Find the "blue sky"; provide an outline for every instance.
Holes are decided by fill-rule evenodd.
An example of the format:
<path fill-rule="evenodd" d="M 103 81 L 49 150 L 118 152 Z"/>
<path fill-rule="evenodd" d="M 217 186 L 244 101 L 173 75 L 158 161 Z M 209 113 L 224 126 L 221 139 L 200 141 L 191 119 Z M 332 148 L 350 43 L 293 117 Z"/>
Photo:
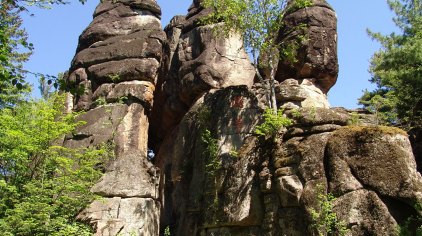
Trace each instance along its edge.
<path fill-rule="evenodd" d="M 393 16 L 385 0 L 327 0 L 336 11 L 338 19 L 338 50 L 340 71 L 337 83 L 329 92 L 329 101 L 332 106 L 340 106 L 348 108 L 357 108 L 357 100 L 361 95 L 364 89 L 373 89 L 373 85 L 368 82 L 371 76 L 368 72 L 370 56 L 379 49 L 379 44 L 368 37 L 366 33 L 366 28 L 386 34 L 396 30 L 391 20 Z M 67 70 L 74 55 L 77 45 L 78 37 L 91 21 L 93 12 L 99 0 L 89 0 L 84 6 L 75 0 L 71 0 L 71 4 L 63 6 L 56 6 L 51 10 L 30 9 L 35 16 L 24 15 L 24 26 L 30 35 L 30 40 L 35 46 L 34 54 L 26 65 L 26 69 L 31 71 L 54 75 Z M 192 0 L 157 0 L 163 11 L 162 21 L 164 27 L 174 15 L 180 14 L 185 15 Z M 39 96 L 36 79 L 30 81 L 35 85 L 34 95 Z"/>

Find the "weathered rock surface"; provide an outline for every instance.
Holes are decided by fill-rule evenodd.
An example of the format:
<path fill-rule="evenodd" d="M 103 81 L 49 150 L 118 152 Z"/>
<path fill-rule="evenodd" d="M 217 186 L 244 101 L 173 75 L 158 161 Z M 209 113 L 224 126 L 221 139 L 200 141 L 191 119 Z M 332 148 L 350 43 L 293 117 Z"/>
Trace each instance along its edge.
<path fill-rule="evenodd" d="M 160 171 L 147 158 L 149 121 L 148 116 L 153 105 L 155 88 L 163 55 L 163 45 L 166 40 L 166 35 L 162 29 L 160 19 L 161 11 L 155 0 L 103 0 L 97 7 L 92 22 L 79 38 L 79 44 L 66 79 L 68 90 L 74 94 L 73 110 L 86 110 L 78 119 L 86 121 L 86 124 L 78 128 L 75 133 L 66 137 L 64 141 L 65 146 L 74 148 L 85 147 L 94 147 L 105 144 L 113 146 L 115 158 L 103 164 L 106 173 L 90 190 L 104 198 L 95 201 L 79 214 L 78 218 L 92 225 L 96 235 L 159 235 L 160 203 L 158 189 Z"/>
<path fill-rule="evenodd" d="M 363 186 L 371 189 L 381 195 L 407 202 L 411 205 L 422 200 L 422 180 L 419 173 L 416 170 L 416 165 L 409 140 L 404 132 L 398 129 L 390 128 L 351 127 L 338 130 L 334 133 L 327 146 L 327 152 L 328 162 L 331 166 L 337 168 L 332 168 L 330 186 L 335 193 L 343 194 L 347 192 L 356 190 Z M 363 185 L 353 186 L 355 181 L 358 181 Z M 346 183 L 350 186 L 341 186 Z"/>
<path fill-rule="evenodd" d="M 108 167 L 107 171 L 99 181 L 99 182 L 92 187 L 91 191 L 103 197 L 120 197 L 129 198 L 133 197 L 158 199 L 159 171 L 148 161 L 146 156 L 139 153 L 126 153 L 124 155 L 115 161 Z"/>
<path fill-rule="evenodd" d="M 315 78 L 314 85 L 326 94 L 335 83 L 337 79 L 338 71 L 337 46 L 337 22 L 336 15 L 333 9 L 329 6 L 325 0 L 312 0 L 313 4 L 312 6 L 300 9 L 294 9 L 295 1 L 290 1 L 289 6 L 292 9 L 283 18 L 284 27 L 279 31 L 279 40 L 284 42 L 286 46 L 293 43 L 298 43 L 298 48 L 296 54 L 296 61 L 281 60 L 278 65 L 276 76 L 277 80 L 282 81 L 292 78 L 299 80 L 310 78 Z M 300 40 L 299 37 L 304 37 L 304 40 Z"/>
<path fill-rule="evenodd" d="M 275 88 L 276 96 L 277 101 L 284 103 L 291 102 L 295 104 L 299 107 L 308 107 L 310 108 L 315 107 L 330 108 L 327 97 L 320 89 L 315 86 L 315 79 L 303 79 L 301 83 L 299 84 L 298 80 L 292 79 L 287 79 L 282 82 Z"/>
<path fill-rule="evenodd" d="M 138 91 L 134 98 L 142 100 L 149 109 L 152 105 L 152 97 L 158 77 L 158 72 L 163 55 L 163 45 L 167 38 L 161 27 L 160 17 L 161 11 L 155 0 L 108 0 L 100 2 L 94 14 L 94 19 L 80 37 L 77 52 L 72 61 L 69 73 L 66 79 L 68 89 L 74 93 L 74 110 L 89 110 L 99 98 L 98 94 L 104 93 L 103 84 L 117 84 L 118 88 L 121 82 L 132 81 L 136 84 L 142 81 L 149 82 L 145 89 L 153 89 L 144 94 L 152 93 L 148 96 L 142 96 L 139 91 L 143 89 L 130 88 Z M 105 95 L 108 103 L 134 95 L 127 92 L 116 92 L 112 95 Z"/>
<path fill-rule="evenodd" d="M 350 225 L 350 235 L 394 235 L 397 228 L 397 223 L 390 214 L 388 209 L 376 193 L 366 190 L 358 190 L 347 193 L 336 200 L 334 204 L 334 210 L 340 219 L 344 221 L 347 225 Z"/>
<path fill-rule="evenodd" d="M 175 130 L 174 136 L 170 136 L 164 143 L 158 154 L 157 163 L 164 171 L 163 181 L 164 191 L 172 194 L 165 194 L 163 204 L 165 214 L 172 217 L 164 220 L 164 224 L 177 225 L 175 229 L 176 235 L 195 235 L 198 227 L 210 225 L 202 230 L 203 234 L 214 225 L 241 226 L 258 225 L 263 213 L 261 206 L 254 203 L 260 200 L 258 180 L 258 173 L 254 170 L 259 163 L 259 156 L 255 155 L 242 157 L 243 153 L 250 152 L 249 147 L 244 142 L 245 138 L 249 136 L 257 120 L 257 100 L 245 87 L 231 87 L 211 93 L 198 101 L 187 114 Z M 206 130 L 211 131 L 212 141 L 218 147 L 214 156 L 207 156 L 204 138 Z M 215 160 L 222 163 L 212 167 L 208 166 Z M 212 114 L 227 114 L 224 116 L 216 116 Z M 170 206 L 179 206 L 174 209 Z M 185 138 L 191 136 L 190 140 Z"/>
<path fill-rule="evenodd" d="M 79 118 L 87 123 L 64 138 L 63 145 L 73 148 L 98 146 L 105 143 L 114 145 L 115 158 L 103 164 L 105 174 L 91 190 L 103 197 L 92 203 L 78 215 L 78 219 L 93 225 L 96 235 L 163 235 L 166 228 L 170 229 L 171 235 L 266 235 L 319 235 L 324 232 L 315 227 L 315 212 L 321 211 L 321 204 L 333 204 L 333 211 L 349 230 L 347 235 L 397 235 L 396 228 L 411 216 L 422 214 L 414 209 L 414 204 L 422 200 L 422 176 L 417 172 L 409 140 L 403 132 L 397 129 L 376 126 L 372 115 L 360 110 L 350 111 L 342 108 L 330 109 L 326 97 L 327 92 L 335 83 L 338 71 L 336 48 L 336 15 L 325 0 L 313 0 L 313 6 L 303 9 L 290 9 L 284 17 L 285 27 L 279 33 L 279 39 L 288 42 L 299 42 L 296 62 L 278 61 L 275 85 L 277 99 L 286 116 L 294 120 L 294 125 L 279 130 L 277 136 L 265 139 L 254 134 L 255 127 L 264 121 L 262 114 L 268 103 L 269 82 L 265 81 L 254 82 L 255 73 L 238 37 L 222 38 L 212 32 L 220 25 L 203 25 L 200 20 L 212 10 L 201 7 L 201 0 L 194 0 L 186 16 L 175 16 L 163 32 L 160 21 L 161 11 L 155 0 L 104 0 L 97 6 L 93 21 L 80 37 L 77 51 L 66 79 L 68 88 L 74 95 L 67 109 L 86 110 Z M 337 200 L 330 202 L 320 202 L 327 193 L 333 193 Z M 418 149 L 419 135 L 415 133 L 412 137 L 414 151 Z M 157 155 L 153 158 L 147 154 L 153 149 Z M 301 34 L 308 40 L 297 41 Z M 295 27 L 303 23 L 307 27 Z"/>
<path fill-rule="evenodd" d="M 195 101 L 210 90 L 222 88 L 237 85 L 241 85 L 252 86 L 255 73 L 254 68 L 251 63 L 248 56 L 243 48 L 243 44 L 239 36 L 234 35 L 228 38 L 216 36 L 215 29 L 219 25 L 201 25 L 197 22 L 203 15 L 208 14 L 209 10 L 201 8 L 199 1 L 194 1 L 186 17 L 176 16 L 165 29 L 168 37 L 168 43 L 165 48 L 167 54 L 162 71 L 162 76 L 157 93 L 158 110 L 153 111 L 153 116 L 158 118 L 151 124 L 157 132 L 155 135 L 157 140 L 162 140 L 168 131 L 172 129 L 182 118 Z"/>
<path fill-rule="evenodd" d="M 113 235 L 140 235 L 144 236 L 159 235 L 159 220 L 160 206 L 158 202 L 152 199 L 146 198 L 128 198 L 114 197 L 112 198 L 108 198 L 96 200 L 92 203 L 77 216 L 77 219 L 88 223 L 92 225 L 96 231 L 94 235 L 98 236 Z"/>

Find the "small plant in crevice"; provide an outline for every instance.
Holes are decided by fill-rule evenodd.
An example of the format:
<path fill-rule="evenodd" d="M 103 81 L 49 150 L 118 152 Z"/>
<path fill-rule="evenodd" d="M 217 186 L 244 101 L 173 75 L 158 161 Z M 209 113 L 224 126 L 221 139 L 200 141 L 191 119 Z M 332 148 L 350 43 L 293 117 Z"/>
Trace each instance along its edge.
<path fill-rule="evenodd" d="M 318 195 L 317 196 L 318 209 L 311 209 L 312 227 L 318 231 L 319 236 L 330 235 L 334 235 L 332 234 L 343 236 L 348 232 L 345 222 L 338 220 L 336 213 L 333 212 L 333 202 L 337 199 L 330 193 L 325 193 L 324 189 L 321 185 L 317 185 L 317 191 Z"/>
<path fill-rule="evenodd" d="M 283 110 L 279 109 L 276 114 L 271 110 L 273 109 L 266 109 L 263 115 L 264 117 L 264 122 L 260 125 L 256 126 L 254 133 L 260 136 L 267 136 L 274 137 L 278 133 L 281 128 L 289 126 L 293 124 L 293 121 L 283 115 Z"/>
<path fill-rule="evenodd" d="M 217 172 L 222 168 L 222 163 L 219 157 L 218 152 L 219 151 L 218 144 L 218 139 L 213 138 L 210 130 L 204 129 L 201 134 L 201 140 L 205 147 L 205 149 L 203 153 L 205 157 L 205 187 L 204 192 L 205 206 L 208 211 L 215 212 L 218 208 L 219 203 L 219 199 L 217 187 Z"/>
<path fill-rule="evenodd" d="M 317 109 L 314 105 L 313 107 L 311 107 L 310 111 L 309 115 L 310 113 L 310 117 L 311 121 L 315 121 L 316 119 Z"/>
<path fill-rule="evenodd" d="M 218 140 L 212 137 L 212 136 L 211 132 L 207 129 L 206 129 L 202 132 L 201 139 L 202 141 L 206 146 L 204 153 L 208 157 L 206 161 L 206 172 L 207 174 L 214 175 L 216 171 L 220 169 L 221 165 L 221 160 L 219 160 L 218 155 Z"/>
<path fill-rule="evenodd" d="M 358 113 L 356 112 L 352 112 L 350 117 L 348 121 L 348 125 L 359 125 L 360 121 L 359 119 L 360 117 Z"/>
<path fill-rule="evenodd" d="M 239 153 L 237 149 L 234 147 L 230 150 L 229 155 L 234 158 L 238 158 L 239 157 Z"/>
<path fill-rule="evenodd" d="M 113 82 L 116 82 L 121 80 L 120 75 L 118 74 L 112 74 L 108 75 L 109 79 Z"/>
<path fill-rule="evenodd" d="M 170 228 L 171 227 L 167 226 L 164 231 L 164 236 L 171 236 L 171 233 Z"/>
<path fill-rule="evenodd" d="M 106 98 L 104 97 L 98 97 L 94 102 L 95 105 L 98 106 L 106 105 L 107 103 Z"/>
<path fill-rule="evenodd" d="M 289 11 L 293 11 L 298 10 L 304 8 L 313 6 L 313 1 L 311 0 L 296 0 L 289 10 Z"/>
<path fill-rule="evenodd" d="M 296 108 L 291 110 L 291 114 L 294 119 L 298 119 L 302 117 L 302 115 L 299 109 Z"/>

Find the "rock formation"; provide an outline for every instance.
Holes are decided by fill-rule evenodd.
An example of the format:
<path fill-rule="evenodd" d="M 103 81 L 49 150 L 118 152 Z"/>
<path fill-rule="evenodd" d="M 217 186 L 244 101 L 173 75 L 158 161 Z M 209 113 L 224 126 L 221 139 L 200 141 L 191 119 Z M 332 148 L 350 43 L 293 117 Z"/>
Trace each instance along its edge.
<path fill-rule="evenodd" d="M 166 56 L 163 66 L 158 88 L 156 94 L 156 105 L 153 111 L 153 121 L 152 125 L 154 132 L 154 139 L 159 140 L 164 138 L 166 133 L 177 125 L 185 114 L 196 100 L 212 89 L 218 89 L 235 85 L 245 85 L 252 87 L 255 74 L 254 69 L 246 53 L 242 47 L 242 42 L 240 38 L 235 36 L 228 38 L 217 37 L 216 32 L 212 30 L 217 25 L 204 25 L 200 23 L 201 16 L 208 14 L 209 10 L 203 9 L 200 5 L 200 1 L 194 1 L 187 16 L 177 16 L 172 19 L 170 23 L 165 29 L 168 38 L 168 42 L 164 49 Z"/>
<path fill-rule="evenodd" d="M 149 123 L 148 119 L 153 103 L 153 96 L 163 55 L 162 49 L 166 39 L 160 20 L 161 11 L 155 0 L 103 0 L 94 11 L 94 19 L 80 37 L 77 52 L 72 62 L 66 82 L 68 87 L 74 94 L 74 110 L 83 110 L 87 111 L 78 118 L 86 121 L 86 125 L 79 128 L 76 133 L 66 138 L 64 145 L 70 147 L 85 147 L 108 143 L 114 145 L 116 160 L 110 164 L 100 182 L 95 185 L 91 190 L 104 198 L 94 202 L 77 217 L 93 225 L 97 235 L 159 235 L 160 202 L 158 194 L 159 170 L 147 160 L 148 136 Z"/>
<path fill-rule="evenodd" d="M 114 146 L 115 159 L 106 164 L 105 174 L 91 190 L 103 198 L 92 203 L 78 215 L 78 219 L 93 225 L 97 235 L 163 235 L 166 230 L 175 235 L 320 235 L 321 229 L 315 226 L 315 213 L 321 209 L 321 197 L 331 192 L 335 197 L 332 210 L 348 229 L 348 235 L 396 235 L 396 227 L 411 216 L 422 215 L 413 206 L 422 200 L 422 177 L 416 170 L 416 165 L 408 137 L 402 130 L 371 124 L 371 115 L 329 108 L 325 95 L 336 81 L 338 69 L 336 51 L 336 19 L 334 11 L 324 0 L 315 0 L 312 7 L 291 10 L 285 17 L 286 26 L 279 34 L 280 38 L 294 41 L 298 34 L 305 34 L 309 38 L 300 44 L 297 50 L 297 62 L 279 61 L 278 66 L 276 88 L 277 101 L 294 124 L 271 138 L 258 137 L 254 132 L 256 126 L 264 121 L 262 115 L 267 102 L 265 98 L 266 81 L 254 83 L 254 71 L 238 37 L 223 38 L 213 33 L 213 29 L 219 25 L 204 25 L 200 19 L 210 11 L 201 7 L 199 0 L 194 0 L 187 16 L 176 16 L 163 31 L 160 22 L 161 11 L 155 0 L 104 0 L 96 8 L 93 21 L 80 37 L 77 51 L 66 79 L 69 91 L 73 93 L 73 110 L 86 110 L 79 118 L 87 123 L 65 139 L 63 144 L 68 147 L 89 147 L 107 143 Z M 153 149 L 157 155 L 153 161 L 147 159 L 147 149 Z M 348 126 L 350 120 L 361 125 Z M 306 27 L 296 28 L 304 23 Z"/>

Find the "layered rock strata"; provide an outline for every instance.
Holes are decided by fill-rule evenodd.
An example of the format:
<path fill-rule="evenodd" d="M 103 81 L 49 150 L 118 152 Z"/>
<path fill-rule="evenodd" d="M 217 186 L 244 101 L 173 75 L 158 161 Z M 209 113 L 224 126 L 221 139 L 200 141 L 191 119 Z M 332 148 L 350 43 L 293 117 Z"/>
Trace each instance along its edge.
<path fill-rule="evenodd" d="M 73 110 L 86 110 L 78 119 L 87 121 L 73 134 L 66 136 L 63 144 L 68 147 L 91 147 L 108 143 L 114 145 L 115 159 L 106 164 L 105 175 L 91 189 L 103 198 L 92 203 L 78 215 L 78 219 L 93 225 L 97 235 L 163 235 L 168 232 L 172 235 L 325 235 L 323 228 L 314 227 L 320 223 L 314 214 L 321 210 L 321 197 L 331 193 L 337 198 L 331 203 L 338 218 L 348 230 L 348 235 L 395 235 L 397 227 L 408 219 L 422 214 L 413 207 L 422 200 L 422 177 L 417 171 L 411 147 L 406 134 L 399 129 L 374 126 L 373 116 L 364 112 L 329 108 L 325 95 L 336 81 L 338 69 L 336 50 L 336 19 L 334 11 L 324 0 L 314 0 L 311 7 L 299 9 L 291 8 L 284 18 L 285 26 L 279 34 L 280 39 L 297 43 L 297 62 L 279 61 L 275 86 L 277 101 L 294 124 L 279 131 L 274 137 L 262 137 L 255 134 L 255 127 L 264 122 L 263 112 L 268 103 L 266 96 L 268 85 L 267 81 L 254 82 L 254 71 L 238 37 L 223 38 L 214 33 L 215 25 L 204 25 L 200 19 L 210 11 L 201 7 L 200 0 L 194 0 L 186 16 L 175 16 L 165 30 L 161 30 L 160 17 L 161 11 L 155 0 L 104 0 L 97 6 L 93 21 L 81 35 L 77 51 L 66 79 L 69 90 L 74 93 Z M 158 153 L 152 162 L 147 159 L 148 148 Z M 306 41 L 296 41 L 299 35 L 308 37 Z"/>
<path fill-rule="evenodd" d="M 283 26 L 278 35 L 278 41 L 283 42 L 284 47 L 289 48 L 295 48 L 295 59 L 279 60 L 275 77 L 280 82 L 292 84 L 292 80 L 298 80 L 297 85 L 292 86 L 288 89 L 283 85 L 279 90 L 290 90 L 296 87 L 306 94 L 307 101 L 302 97 L 288 102 L 298 103 L 302 106 L 313 107 L 311 106 L 328 108 L 329 104 L 325 95 L 336 82 L 338 73 L 337 44 L 337 18 L 335 13 L 331 6 L 324 0 L 312 0 L 311 6 L 305 8 L 301 8 L 297 6 L 295 1 L 289 1 L 287 8 L 288 10 L 283 19 Z"/>
<path fill-rule="evenodd" d="M 158 77 L 158 72 L 162 59 L 162 49 L 166 39 L 160 20 L 161 11 L 155 0 L 104 0 L 96 8 L 93 21 L 80 36 L 77 51 L 70 68 L 66 81 L 68 89 L 74 93 L 73 109 L 87 111 L 78 119 L 86 121 L 86 125 L 78 128 L 74 134 L 65 138 L 64 145 L 70 147 L 93 147 L 106 144 L 114 146 L 115 159 L 107 164 L 105 174 L 91 190 L 103 198 L 95 201 L 78 215 L 78 219 L 90 223 L 96 231 L 95 235 L 159 235 L 160 202 L 158 198 L 159 169 L 147 160 L 149 116 L 153 103 L 153 96 Z"/>

